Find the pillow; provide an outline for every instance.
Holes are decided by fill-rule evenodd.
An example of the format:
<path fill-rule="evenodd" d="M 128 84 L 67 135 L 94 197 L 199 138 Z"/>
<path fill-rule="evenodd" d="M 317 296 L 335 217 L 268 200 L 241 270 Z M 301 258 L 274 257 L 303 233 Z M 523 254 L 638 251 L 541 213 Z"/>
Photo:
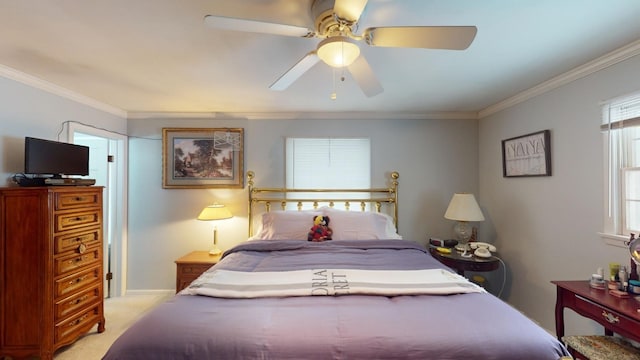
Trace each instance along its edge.
<path fill-rule="evenodd" d="M 323 215 L 321 211 L 313 210 L 304 210 L 300 211 L 271 211 L 262 214 L 262 225 L 260 230 L 248 240 L 307 240 L 307 236 L 309 231 L 313 225 L 313 218 L 318 215 Z"/>
<path fill-rule="evenodd" d="M 333 240 L 358 240 L 381 239 L 402 239 L 402 237 L 396 233 L 396 229 L 391 217 L 385 214 L 374 212 L 350 211 L 340 210 L 329 208 L 323 208 L 323 213 L 331 218 L 331 227 L 333 231 Z"/>
<path fill-rule="evenodd" d="M 397 233 L 397 229 L 394 222 L 393 218 L 389 215 L 384 213 L 374 213 L 379 217 L 380 217 L 384 218 L 382 226 L 384 227 L 382 231 L 383 231 L 385 235 L 384 239 L 402 239 L 402 236 Z"/>

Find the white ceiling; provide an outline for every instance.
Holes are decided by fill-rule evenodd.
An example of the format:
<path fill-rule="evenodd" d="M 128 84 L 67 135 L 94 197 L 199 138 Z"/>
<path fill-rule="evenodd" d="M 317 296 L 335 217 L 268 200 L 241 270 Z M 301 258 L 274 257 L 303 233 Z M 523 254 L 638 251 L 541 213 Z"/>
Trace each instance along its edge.
<path fill-rule="evenodd" d="M 334 81 L 331 68 L 320 62 L 284 91 L 271 91 L 268 86 L 307 53 L 315 48 L 319 40 L 219 30 L 204 26 L 203 17 L 210 14 L 313 27 L 309 9 L 312 0 L 120 0 L 98 1 L 76 0 L 0 0 L 0 63 L 3 76 L 16 70 L 130 114 L 171 112 L 186 113 L 311 113 L 322 112 L 431 114 L 436 113 L 475 113 L 640 39 L 640 0 L 370 0 L 359 22 L 359 29 L 375 26 L 434 25 L 475 25 L 479 32 L 468 50 L 459 51 L 370 47 L 360 42 L 361 50 L 384 88 L 383 94 L 367 98 L 346 72 L 344 82 L 338 81 L 336 101 L 330 99 Z"/>

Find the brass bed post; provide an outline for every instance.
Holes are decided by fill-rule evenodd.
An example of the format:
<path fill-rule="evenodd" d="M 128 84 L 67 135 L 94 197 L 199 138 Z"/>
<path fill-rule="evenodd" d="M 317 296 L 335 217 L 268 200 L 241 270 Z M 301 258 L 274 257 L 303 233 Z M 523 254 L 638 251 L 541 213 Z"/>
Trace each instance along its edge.
<path fill-rule="evenodd" d="M 248 171 L 247 173 L 248 195 L 248 217 L 249 223 L 248 230 L 249 236 L 250 238 L 253 234 L 253 218 L 252 214 L 253 200 L 253 190 L 254 184 L 253 180 L 255 175 L 253 171 Z"/>
<path fill-rule="evenodd" d="M 392 183 L 392 187 L 394 195 L 394 218 L 396 229 L 397 232 L 399 227 L 398 214 L 398 189 L 399 181 L 398 183 L 399 174 L 397 171 L 393 171 L 391 174 Z"/>

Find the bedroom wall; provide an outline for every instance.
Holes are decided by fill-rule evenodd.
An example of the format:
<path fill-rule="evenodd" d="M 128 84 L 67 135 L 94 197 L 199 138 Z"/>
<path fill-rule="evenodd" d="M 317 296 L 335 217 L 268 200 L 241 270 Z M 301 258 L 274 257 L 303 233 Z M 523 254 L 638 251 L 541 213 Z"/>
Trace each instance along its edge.
<path fill-rule="evenodd" d="M 479 174 L 480 202 L 484 206 L 485 214 L 495 226 L 495 234 L 491 234 L 509 270 L 509 278 L 505 294 L 508 302 L 538 321 L 547 329 L 554 330 L 555 285 L 550 284 L 550 280 L 565 280 L 586 279 L 599 267 L 607 268 L 609 262 L 629 263 L 626 249 L 606 244 L 597 233 L 602 230 L 603 208 L 603 159 L 601 135 L 599 129 L 601 118 L 599 103 L 604 100 L 640 90 L 640 57 L 637 56 L 485 118 L 479 120 Z M 551 130 L 552 177 L 502 178 L 501 140 L 546 129 Z M 602 332 L 601 327 L 566 310 L 566 334 Z"/>
<path fill-rule="evenodd" d="M 120 133 L 126 133 L 126 119 L 93 108 L 33 87 L 11 79 L 0 76 L 0 135 L 0 186 L 10 185 L 10 180 L 13 175 L 24 171 L 24 137 L 26 136 L 65 141 L 67 137 L 67 127 L 61 132 L 64 121 L 74 121 Z"/>
<path fill-rule="evenodd" d="M 370 137 L 372 145 L 372 186 L 386 186 L 389 172 L 394 170 L 400 172 L 399 207 L 399 231 L 404 238 L 426 243 L 429 236 L 451 237 L 453 222 L 442 218 L 453 193 L 457 191 L 477 192 L 477 120 L 324 120 L 282 120 L 130 119 L 128 130 L 130 136 L 129 151 L 129 267 L 128 286 L 131 291 L 170 289 L 175 288 L 175 259 L 190 251 L 208 249 L 212 236 L 212 224 L 195 220 L 198 212 L 205 206 L 217 200 L 229 207 L 235 217 L 218 225 L 219 246 L 224 250 L 247 239 L 247 190 L 162 189 L 162 127 L 241 127 L 245 129 L 245 170 L 253 170 L 256 174 L 256 185 L 284 187 L 284 140 L 286 136 Z"/>

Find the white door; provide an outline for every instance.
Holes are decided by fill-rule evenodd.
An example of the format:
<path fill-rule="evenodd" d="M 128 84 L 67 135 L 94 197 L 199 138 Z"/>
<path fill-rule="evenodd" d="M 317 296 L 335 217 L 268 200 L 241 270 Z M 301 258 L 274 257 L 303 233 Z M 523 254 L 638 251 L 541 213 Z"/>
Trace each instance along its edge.
<path fill-rule="evenodd" d="M 87 178 L 96 179 L 96 185 L 104 187 L 103 197 L 104 213 L 104 246 L 103 250 L 104 262 L 104 290 L 105 297 L 123 296 L 126 288 L 126 233 L 125 229 L 126 225 L 126 193 L 125 189 L 126 183 L 126 160 L 127 138 L 123 135 L 78 124 L 71 123 L 69 127 L 69 142 L 90 147 L 89 172 Z"/>

